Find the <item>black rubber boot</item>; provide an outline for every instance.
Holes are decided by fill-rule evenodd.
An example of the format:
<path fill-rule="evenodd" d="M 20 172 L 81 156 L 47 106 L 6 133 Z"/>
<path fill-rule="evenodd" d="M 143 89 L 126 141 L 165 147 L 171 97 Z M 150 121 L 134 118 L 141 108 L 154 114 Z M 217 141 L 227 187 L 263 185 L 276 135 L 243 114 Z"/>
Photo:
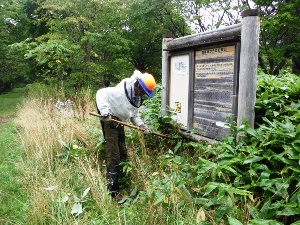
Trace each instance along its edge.
<path fill-rule="evenodd" d="M 119 186 L 118 177 L 118 173 L 117 168 L 110 168 L 112 169 L 107 169 L 106 177 L 107 181 L 107 188 L 111 195 L 113 197 L 117 196 L 119 192 Z"/>
<path fill-rule="evenodd" d="M 123 198 L 123 197 L 119 192 L 118 169 L 116 168 L 112 168 L 114 169 L 107 169 L 106 180 L 107 178 L 107 188 L 110 193 L 112 198 L 118 202 L 122 202 Z"/>

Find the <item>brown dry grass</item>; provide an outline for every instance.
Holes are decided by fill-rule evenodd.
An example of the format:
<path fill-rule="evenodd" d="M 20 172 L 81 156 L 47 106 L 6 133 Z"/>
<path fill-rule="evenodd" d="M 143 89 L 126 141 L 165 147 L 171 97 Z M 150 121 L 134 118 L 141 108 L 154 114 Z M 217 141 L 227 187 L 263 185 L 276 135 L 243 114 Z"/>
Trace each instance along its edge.
<path fill-rule="evenodd" d="M 93 93 L 88 91 L 76 95 L 73 99 L 75 103 L 72 113 L 62 113 L 55 109 L 55 104 L 58 98 L 53 96 L 45 98 L 41 96 L 29 96 L 18 113 L 15 120 L 19 127 L 19 133 L 22 146 L 26 154 L 23 165 L 24 177 L 24 191 L 28 193 L 30 209 L 24 224 L 124 224 L 124 221 L 133 221 L 144 224 L 164 224 L 168 219 L 165 209 L 159 204 L 155 205 L 153 199 L 133 205 L 124 210 L 112 201 L 106 190 L 103 160 L 98 154 L 102 149 L 95 148 L 100 141 L 101 131 L 98 118 L 88 115 L 90 111 L 95 112 L 94 97 Z M 129 155 L 129 162 L 132 167 L 131 176 L 131 188 L 137 187 L 150 195 L 151 187 L 149 181 L 154 171 L 159 170 L 157 158 L 152 158 L 153 151 L 159 153 L 160 149 L 150 149 L 146 146 L 143 134 L 126 129 L 126 134 L 131 137 L 131 141 L 128 145 Z M 90 188 L 87 199 L 92 200 L 91 210 L 85 210 L 78 218 L 71 214 L 72 207 L 75 203 L 76 197 L 80 197 L 86 188 Z M 60 144 L 59 140 L 78 145 L 85 153 L 65 163 L 57 155 L 63 153 L 67 149 Z M 183 220 L 178 209 L 174 208 L 175 215 L 170 215 L 173 219 L 177 215 L 179 220 Z M 171 200 L 175 202 L 179 201 L 178 196 L 174 195 Z M 190 215 L 195 218 L 198 211 L 192 211 Z M 64 203 L 62 197 L 67 195 L 69 199 Z M 53 186 L 57 187 L 52 190 L 45 189 Z M 90 203 L 83 203 L 85 207 Z"/>
<path fill-rule="evenodd" d="M 94 199 L 100 210 L 106 210 L 110 207 L 102 207 L 112 203 L 107 196 L 103 171 L 99 165 L 95 147 L 95 142 L 96 138 L 90 137 L 100 135 L 100 129 L 98 119 L 88 115 L 88 111 L 94 111 L 92 100 L 92 92 L 82 97 L 78 98 L 81 101 L 76 102 L 71 114 L 62 113 L 55 109 L 55 100 L 49 99 L 35 98 L 31 97 L 26 100 L 17 115 L 15 121 L 20 128 L 20 139 L 26 154 L 23 167 L 24 173 L 24 188 L 30 198 L 30 213 L 27 217 L 27 224 L 61 224 L 62 220 L 66 224 L 74 224 L 77 220 L 70 212 L 73 204 L 75 200 L 74 195 L 81 197 L 75 189 L 91 187 L 91 191 L 89 192 L 90 198 Z M 89 155 L 84 155 L 69 163 L 67 165 L 61 162 L 57 155 L 66 149 L 59 143 L 58 139 L 76 144 L 89 151 Z M 69 200 L 64 204 L 60 202 L 62 193 L 69 193 Z M 49 191 L 44 189 L 51 186 L 56 186 L 55 190 Z M 80 219 L 84 224 L 84 218 L 88 217 L 88 212 Z M 87 134 L 91 132 L 94 134 Z"/>

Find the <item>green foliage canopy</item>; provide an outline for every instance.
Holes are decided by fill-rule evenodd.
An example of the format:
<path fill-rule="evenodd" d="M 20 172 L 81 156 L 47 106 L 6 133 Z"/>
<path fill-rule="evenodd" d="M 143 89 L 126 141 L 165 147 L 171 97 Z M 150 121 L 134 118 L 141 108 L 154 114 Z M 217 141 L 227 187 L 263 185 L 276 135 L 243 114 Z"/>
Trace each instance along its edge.
<path fill-rule="evenodd" d="M 118 0 L 108 1 L 94 0 L 90 1 L 62 0 L 4 0 L 0 9 L 1 13 L 0 24 L 2 31 L 0 35 L 1 67 L 1 88 L 9 88 L 15 83 L 36 81 L 59 82 L 69 86 L 78 88 L 87 85 L 97 87 L 107 85 L 111 82 L 115 83 L 122 78 L 131 74 L 134 69 L 150 72 L 159 80 L 161 71 L 161 45 L 162 35 L 168 34 L 175 38 L 180 37 L 196 32 L 203 32 L 223 26 L 235 24 L 241 21 L 240 15 L 243 10 L 255 7 L 260 10 L 261 20 L 259 65 L 265 73 L 277 75 L 283 69 L 292 67 L 294 73 L 299 73 L 300 62 L 299 13 L 299 0 L 278 1 L 260 0 L 246 1 L 208 0 L 202 1 L 162 0 Z M 13 51 L 9 52 L 8 46 L 12 44 Z"/>
<path fill-rule="evenodd" d="M 300 1 L 298 0 L 275 1 L 265 0 L 256 0 L 255 2 L 260 10 L 261 16 L 260 47 L 259 62 L 259 66 L 263 69 L 265 73 L 277 75 L 279 74 L 280 70 L 292 65 L 293 72 L 299 73 L 300 69 L 300 30 L 299 26 L 300 20 Z"/>
<path fill-rule="evenodd" d="M 14 83 L 19 83 L 26 82 L 27 78 L 26 74 L 29 69 L 26 63 L 16 55 L 9 54 L 8 45 L 25 39 L 28 34 L 27 30 L 28 22 L 26 16 L 23 12 L 21 7 L 22 5 L 22 0 L 2 0 L 0 7 L 0 56 L 1 54 L 0 63 L 0 93 L 8 90 L 12 87 Z"/>

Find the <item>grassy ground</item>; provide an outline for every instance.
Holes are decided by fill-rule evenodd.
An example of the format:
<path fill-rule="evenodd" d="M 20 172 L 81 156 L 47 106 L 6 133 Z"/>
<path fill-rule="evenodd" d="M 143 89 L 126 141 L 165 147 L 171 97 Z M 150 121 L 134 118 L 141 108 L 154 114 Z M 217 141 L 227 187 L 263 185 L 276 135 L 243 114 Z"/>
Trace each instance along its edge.
<path fill-rule="evenodd" d="M 20 104 L 25 93 L 24 89 L 15 89 L 9 93 L 0 96 L 0 131 L 1 129 L 0 138 L 0 224 L 22 224 L 26 209 L 26 194 L 22 190 L 22 169 L 18 166 L 22 159 L 22 155 L 23 153 L 19 144 L 16 139 L 16 128 L 12 120 L 19 104 Z"/>
<path fill-rule="evenodd" d="M 21 88 L 15 88 L 17 89 L 13 89 L 11 92 L 1 95 L 0 96 L 0 116 L 3 117 L 14 116 L 15 112 L 16 113 L 18 105 L 19 105 L 25 93 L 25 89 Z"/>

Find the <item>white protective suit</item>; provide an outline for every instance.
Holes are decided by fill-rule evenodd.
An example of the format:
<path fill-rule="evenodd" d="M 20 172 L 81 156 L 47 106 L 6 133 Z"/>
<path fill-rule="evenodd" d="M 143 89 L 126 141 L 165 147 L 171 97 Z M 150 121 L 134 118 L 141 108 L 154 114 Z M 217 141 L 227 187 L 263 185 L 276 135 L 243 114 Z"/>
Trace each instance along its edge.
<path fill-rule="evenodd" d="M 132 123 L 137 126 L 144 124 L 140 117 L 139 112 L 139 107 L 135 106 L 130 102 L 125 92 L 125 87 L 128 93 L 133 96 L 130 97 L 137 98 L 134 96 L 134 89 L 133 85 L 137 78 L 137 77 L 141 75 L 140 71 L 136 70 L 130 78 L 126 78 L 121 81 L 117 86 L 113 87 L 109 87 L 98 90 L 96 96 L 96 100 L 97 106 L 101 114 L 101 115 L 105 115 L 110 114 L 118 118 L 122 121 L 127 121 L 131 120 Z M 140 102 L 142 97 L 139 97 Z M 140 106 L 141 101 L 140 103 L 136 105 Z M 124 85 L 125 82 L 125 86 Z"/>

